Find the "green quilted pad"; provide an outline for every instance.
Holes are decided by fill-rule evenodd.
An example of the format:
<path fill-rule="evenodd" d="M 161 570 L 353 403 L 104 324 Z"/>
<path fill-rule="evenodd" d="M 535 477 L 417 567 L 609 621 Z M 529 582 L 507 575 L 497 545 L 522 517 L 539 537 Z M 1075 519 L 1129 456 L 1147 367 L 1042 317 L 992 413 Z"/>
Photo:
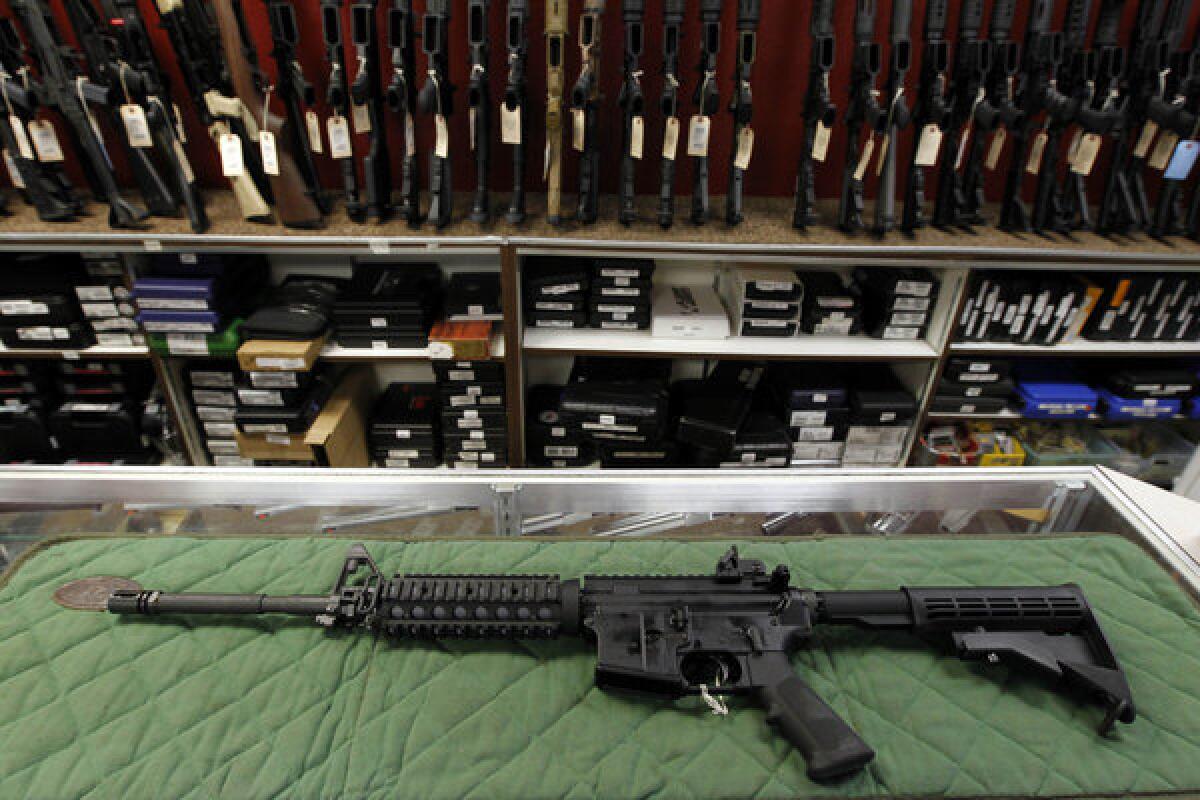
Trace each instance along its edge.
<path fill-rule="evenodd" d="M 78 540 L 49 547 L 24 563 L 0 590 L 0 798 L 529 798 L 546 797 L 1049 796 L 1200 791 L 1200 613 L 1188 597 L 1138 546 L 1116 537 L 986 540 L 836 538 L 817 542 L 744 542 L 743 555 L 790 565 L 796 584 L 831 589 L 928 585 L 1081 583 L 1128 672 L 1140 718 L 1107 740 L 1095 734 L 1100 711 L 1050 691 L 1039 681 L 999 668 L 963 663 L 902 635 L 843 629 L 825 631 L 793 660 L 796 668 L 879 753 L 866 772 L 831 787 L 808 782 L 801 758 L 766 725 L 760 709 L 735 701 L 730 717 L 715 717 L 696 699 L 674 701 L 603 693 L 592 686 L 593 655 L 582 642 L 393 644 L 362 634 L 328 633 L 299 618 L 119 620 L 111 615 L 67 611 L 52 603 L 51 592 L 65 581 L 99 574 L 128 575 L 150 588 L 178 591 L 320 593 L 329 589 L 348 543 L 329 539 L 201 539 L 173 538 Z M 407 572 L 622 573 L 709 572 L 727 545 L 714 542 L 392 542 L 369 545 L 382 569 Z"/>

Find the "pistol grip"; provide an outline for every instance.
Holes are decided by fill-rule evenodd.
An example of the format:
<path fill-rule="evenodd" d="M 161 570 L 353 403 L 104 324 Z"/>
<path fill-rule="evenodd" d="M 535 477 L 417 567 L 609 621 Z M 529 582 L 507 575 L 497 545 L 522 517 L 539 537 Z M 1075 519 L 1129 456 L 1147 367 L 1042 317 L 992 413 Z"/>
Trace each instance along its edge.
<path fill-rule="evenodd" d="M 767 721 L 801 752 L 807 764 L 807 775 L 815 781 L 829 781 L 858 771 L 874 758 L 874 751 L 806 684 L 797 675 L 789 674 L 780 681 L 761 686 L 756 694 L 767 713 Z"/>

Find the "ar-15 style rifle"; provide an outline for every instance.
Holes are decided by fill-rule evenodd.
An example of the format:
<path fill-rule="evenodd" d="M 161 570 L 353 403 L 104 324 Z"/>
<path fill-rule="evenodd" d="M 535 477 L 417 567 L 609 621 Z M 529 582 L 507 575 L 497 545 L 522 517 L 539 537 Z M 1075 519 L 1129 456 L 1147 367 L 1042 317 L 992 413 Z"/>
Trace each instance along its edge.
<path fill-rule="evenodd" d="M 32 74 L 26 58 L 25 47 L 11 18 L 0 18 L 0 91 L 4 105 L 0 118 L 0 142 L 4 150 L 11 181 L 26 201 L 34 207 L 40 219 L 53 222 L 71 221 L 84 212 L 84 206 L 62 168 L 62 163 L 39 160 L 30 148 L 27 125 L 35 119 L 41 87 Z M 22 126 L 18 130 L 13 123 Z"/>
<path fill-rule="evenodd" d="M 1147 106 L 1147 117 L 1157 124 L 1162 136 L 1172 136 L 1175 141 L 1196 139 L 1195 101 L 1197 72 L 1200 68 L 1195 50 L 1181 49 L 1181 42 L 1190 4 L 1178 0 L 1169 5 L 1167 15 L 1163 22 L 1160 38 L 1166 54 L 1166 67 L 1161 75 L 1162 91 L 1151 99 Z M 1147 229 L 1154 237 L 1162 238 L 1183 233 L 1185 216 L 1181 201 L 1181 188 L 1186 178 L 1167 177 L 1169 162 L 1168 158 L 1153 217 L 1148 220 Z M 1178 146 L 1171 149 L 1173 155 Z"/>
<path fill-rule="evenodd" d="M 660 178 L 659 204 L 657 218 L 660 226 L 667 230 L 674 224 L 675 210 L 674 188 L 680 133 L 679 104 L 679 60 L 683 20 L 686 12 L 686 0 L 663 0 L 663 87 L 660 99 L 660 105 L 664 119 L 664 134 Z"/>
<path fill-rule="evenodd" d="M 636 220 L 635 193 L 635 162 L 643 157 L 645 126 L 645 100 L 641 83 L 642 71 L 640 61 L 644 51 L 644 0 L 621 0 L 624 31 L 624 76 L 618 104 L 623 114 L 623 124 L 622 149 L 619 178 L 618 219 L 624 225 L 630 225 Z"/>
<path fill-rule="evenodd" d="M 706 224 L 710 214 L 709 181 L 709 144 L 712 118 L 720 108 L 720 93 L 717 74 L 721 29 L 722 0 L 700 0 L 701 38 L 701 55 L 698 70 L 700 74 L 694 96 L 696 114 L 691 120 L 687 137 L 688 152 L 693 158 L 694 168 L 692 205 L 690 219 L 694 225 Z"/>
<path fill-rule="evenodd" d="M 332 157 L 339 162 L 342 173 L 343 199 L 348 217 L 353 221 L 362 222 L 366 217 L 366 207 L 362 201 L 350 127 L 351 104 L 348 73 L 346 68 L 342 16 L 343 0 L 321 0 L 321 12 L 323 36 L 326 52 L 326 61 L 329 71 L 326 95 L 326 102 L 332 110 L 332 115 L 327 122 Z"/>
<path fill-rule="evenodd" d="M 391 112 L 402 119 L 404 150 L 401 165 L 401 185 L 393 199 L 398 212 L 409 224 L 415 226 L 421 222 L 419 169 L 417 159 L 414 115 L 417 109 L 417 99 L 415 57 L 415 28 L 412 0 L 393 0 L 389 13 L 389 45 L 391 49 L 392 78 L 386 90 L 386 102 Z"/>
<path fill-rule="evenodd" d="M 815 176 L 814 162 L 824 163 L 828 149 L 831 132 L 836 120 L 836 107 L 832 101 L 829 84 L 829 75 L 834 65 L 836 49 L 833 15 L 833 0 L 813 0 L 811 6 L 810 28 L 811 64 L 804 108 L 804 124 L 800 147 L 793 226 L 802 230 L 817 222 Z"/>
<path fill-rule="evenodd" d="M 742 557 L 733 547 L 719 560 L 712 576 L 591 576 L 567 581 L 551 575 L 397 575 L 386 579 L 361 543 L 352 546 L 330 595 L 198 594 L 135 589 L 115 591 L 107 601 L 108 612 L 121 615 L 280 614 L 309 617 L 328 629 L 363 629 L 414 642 L 456 639 L 515 641 L 577 636 L 596 646 L 596 683 L 603 689 L 634 690 L 674 697 L 699 695 L 716 713 L 728 713 L 721 696 L 750 695 L 766 712 L 765 718 L 805 757 L 809 778 L 823 782 L 858 772 L 875 757 L 872 749 L 792 668 L 789 655 L 807 643 L 819 626 L 838 625 L 909 633 L 965 661 L 1027 669 L 1105 712 L 1098 731 L 1105 735 L 1119 722 L 1132 724 L 1137 714 L 1125 674 L 1082 590 L 1078 586 L 917 588 L 829 591 L 792 587 L 789 567 L 779 564 L 769 574 L 763 561 Z"/>
<path fill-rule="evenodd" d="M 363 159 L 364 188 L 367 219 L 379 222 L 386 220 L 390 213 L 391 179 L 386 130 L 382 109 L 380 78 L 379 40 L 377 26 L 377 0 L 355 0 L 351 6 L 351 32 L 358 66 L 358 70 L 350 86 L 355 132 L 368 135 L 368 147 Z"/>
<path fill-rule="evenodd" d="M 527 79 L 528 29 L 529 13 L 528 0 L 508 0 L 506 34 L 506 44 L 508 71 L 502 106 L 502 140 L 513 147 L 513 191 L 506 217 L 507 222 L 514 225 L 524 223 L 526 216 L 525 169 L 526 159 L 526 141 L 528 134 Z"/>
<path fill-rule="evenodd" d="M 489 0 L 468 0 L 468 36 L 470 63 L 470 80 L 468 86 L 468 103 L 471 120 L 471 145 L 475 155 L 476 185 L 470 217 L 473 222 L 482 224 L 491 220 L 491 208 L 489 190 L 492 128 L 491 119 L 491 100 L 488 39 Z"/>
<path fill-rule="evenodd" d="M 262 119 L 258 125 L 260 142 L 262 133 L 269 133 L 274 139 L 277 170 L 266 171 L 272 198 L 281 223 L 289 227 L 310 229 L 320 227 L 323 221 L 312 188 L 306 185 L 296 161 L 287 121 L 271 112 L 266 101 L 263 78 L 258 68 L 254 47 L 245 28 L 245 22 L 240 12 L 240 0 L 214 0 L 213 4 L 221 45 L 233 89 L 243 106 L 253 113 L 262 113 Z"/>
<path fill-rule="evenodd" d="M 140 228 L 148 215 L 146 210 L 126 200 L 120 193 L 104 141 L 94 123 L 89 106 L 106 107 L 109 97 L 108 87 L 96 85 L 80 75 L 73 61 L 73 53 L 62 44 L 54 29 L 50 9 L 40 0 L 14 0 L 11 4 L 29 38 L 32 54 L 36 62 L 45 104 L 61 113 L 68 124 L 72 139 L 83 158 L 81 163 L 99 198 L 110 206 L 109 222 L 112 227 Z"/>
<path fill-rule="evenodd" d="M 418 101 L 421 112 L 433 115 L 435 124 L 435 146 L 431 152 L 430 169 L 430 203 L 429 218 L 439 230 L 452 222 L 453 194 L 449 133 L 449 119 L 452 114 L 454 88 L 449 79 L 449 27 L 451 11 L 451 0 L 428 0 L 423 20 L 422 45 L 427 58 L 427 79 L 420 92 Z"/>
<path fill-rule="evenodd" d="M 738 0 L 738 44 L 735 86 L 730 108 L 733 119 L 733 133 L 726 215 L 727 224 L 734 227 L 744 220 L 744 180 L 753 149 L 754 135 L 751 125 L 753 108 L 750 78 L 757 51 L 757 29 L 761 12 L 761 0 Z"/>
<path fill-rule="evenodd" d="M 564 58 L 566 45 L 568 8 L 566 0 L 546 0 L 545 25 L 547 61 L 546 140 L 545 165 L 545 178 L 547 185 L 547 220 L 553 226 L 562 222 L 561 203 L 562 169 L 563 103 L 565 84 Z"/>
<path fill-rule="evenodd" d="M 893 0 L 890 31 L 889 66 L 884 95 L 887 99 L 886 116 L 883 122 L 881 152 L 878 162 L 879 180 L 875 205 L 873 231 L 876 236 L 884 236 L 895 227 L 896 169 L 900 133 L 911 121 L 911 113 L 903 97 L 905 76 L 911 65 L 912 46 L 910 32 L 912 11 L 911 0 Z"/>
<path fill-rule="evenodd" d="M 1016 92 L 1016 103 L 1021 112 L 1021 122 L 1013 127 L 1013 149 L 1007 172 L 998 225 L 1002 230 L 1023 232 L 1031 229 L 1030 213 L 1021 197 L 1023 176 L 1038 169 L 1044 154 L 1051 144 L 1050 119 L 1044 120 L 1044 129 L 1034 134 L 1033 129 L 1047 110 L 1069 101 L 1058 93 L 1055 87 L 1056 73 L 1062 58 L 1062 39 L 1060 34 L 1051 31 L 1054 4 L 1053 0 L 1033 0 L 1022 50 L 1022 64 Z"/>
<path fill-rule="evenodd" d="M 258 140 L 258 122 L 250 110 L 234 94 L 223 59 L 217 29 L 206 5 L 199 0 L 154 0 L 161 24 L 167 33 L 194 107 L 215 144 L 219 145 L 228 136 L 238 137 L 244 156 L 244 170 L 228 177 L 243 218 L 264 223 L 271 221 L 270 188 L 260 160 L 258 148 L 252 145 Z"/>
<path fill-rule="evenodd" d="M 601 29 L 606 0 L 585 0 L 580 20 L 579 43 L 581 54 L 581 73 L 572 89 L 571 98 L 574 120 L 574 148 L 580 152 L 579 177 L 579 190 L 576 219 L 583 224 L 593 224 L 598 216 L 598 205 L 600 170 L 599 118 L 600 91 L 599 76 L 601 49 Z"/>
<path fill-rule="evenodd" d="M 875 146 L 874 138 L 887 118 L 887 110 L 877 104 L 875 82 L 881 67 L 881 53 L 879 44 L 874 41 L 876 5 L 874 0 L 857 0 L 855 19 L 855 43 L 850 88 L 850 95 L 846 117 L 847 139 L 842 190 L 839 208 L 839 227 L 846 232 L 853 232 L 863 227 L 864 193 L 864 178 Z M 869 131 L 866 143 L 860 152 L 859 141 L 864 124 Z"/>
<path fill-rule="evenodd" d="M 908 166 L 904 207 L 900 228 L 909 234 L 927 223 L 924 213 L 926 169 L 937 164 L 945 131 L 949 123 L 951 109 L 947 94 L 947 71 L 949 67 L 949 46 L 945 37 L 947 22 L 948 0 L 928 0 L 924 20 L 924 45 L 917 96 L 912 117 L 916 140 Z"/>

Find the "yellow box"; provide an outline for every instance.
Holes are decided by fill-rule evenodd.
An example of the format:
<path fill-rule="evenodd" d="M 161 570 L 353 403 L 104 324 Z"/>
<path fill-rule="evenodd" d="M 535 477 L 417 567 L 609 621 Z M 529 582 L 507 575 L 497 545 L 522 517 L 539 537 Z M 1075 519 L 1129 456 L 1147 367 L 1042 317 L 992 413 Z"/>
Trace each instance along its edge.
<path fill-rule="evenodd" d="M 324 346 L 328 337 L 322 336 L 316 339 L 295 341 L 283 340 L 251 339 L 245 342 L 240 346 L 237 352 L 239 366 L 245 371 L 311 371 Z"/>

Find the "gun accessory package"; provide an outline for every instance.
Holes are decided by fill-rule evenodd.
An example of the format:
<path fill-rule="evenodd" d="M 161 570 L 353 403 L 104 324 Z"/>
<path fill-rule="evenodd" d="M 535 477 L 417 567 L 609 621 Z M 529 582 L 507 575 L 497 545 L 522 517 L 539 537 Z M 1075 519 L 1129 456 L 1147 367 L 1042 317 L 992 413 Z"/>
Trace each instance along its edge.
<path fill-rule="evenodd" d="M 965 660 L 1024 668 L 1103 708 L 1100 734 L 1135 719 L 1135 707 L 1125 675 L 1079 586 L 916 588 L 856 591 L 824 591 L 791 587 L 789 569 L 781 564 L 768 573 L 763 561 L 743 558 L 731 547 L 710 576 L 586 576 L 581 582 L 548 575 L 383 575 L 363 545 L 352 545 L 331 595 L 172 594 L 154 590 L 117 590 L 108 598 L 107 610 L 121 615 L 282 614 L 312 617 L 324 627 L 376 630 L 399 640 L 495 639 L 514 640 L 580 637 L 595 646 L 597 686 L 673 697 L 698 694 L 717 714 L 729 713 L 723 695 L 750 695 L 766 711 L 766 718 L 804 757 L 810 778 L 825 782 L 860 771 L 875 753 L 792 669 L 788 655 L 805 645 L 822 626 L 843 625 L 910 633 Z"/>

